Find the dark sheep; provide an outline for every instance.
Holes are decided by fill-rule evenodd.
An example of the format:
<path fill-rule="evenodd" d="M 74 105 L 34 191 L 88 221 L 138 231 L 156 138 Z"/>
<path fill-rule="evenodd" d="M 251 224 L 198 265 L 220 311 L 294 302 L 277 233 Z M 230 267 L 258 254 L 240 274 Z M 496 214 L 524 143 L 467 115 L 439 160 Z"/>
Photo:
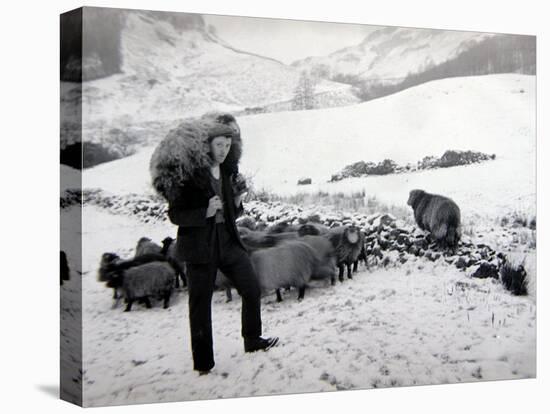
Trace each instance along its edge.
<path fill-rule="evenodd" d="M 60 252 L 60 284 L 63 285 L 63 282 L 66 281 L 70 280 L 70 271 L 66 254 L 62 249 Z"/>
<path fill-rule="evenodd" d="M 411 190 L 407 203 L 413 210 L 416 222 L 421 229 L 428 231 L 440 246 L 446 248 L 456 249 L 461 236 L 461 227 L 460 229 L 461 218 L 460 209 L 454 201 L 447 197 L 435 194 L 431 194 L 421 190 Z"/>
<path fill-rule="evenodd" d="M 105 253 L 102 257 L 101 265 L 99 273 L 99 280 L 107 282 L 107 287 L 110 287 L 121 293 L 122 297 L 126 298 L 127 305 L 125 311 L 130 311 L 134 300 L 143 300 L 147 308 L 151 308 L 150 298 L 155 297 L 163 298 L 165 310 L 169 305 L 169 300 L 171 295 L 176 274 L 174 269 L 170 263 L 162 255 L 143 255 L 138 258 L 131 260 L 121 260 L 116 254 L 110 253 Z M 151 261 L 143 263 L 146 258 Z M 158 260 L 154 260 L 156 256 Z"/>
<path fill-rule="evenodd" d="M 330 229 L 326 236 L 330 241 L 335 249 L 336 253 L 336 262 L 339 269 L 339 278 L 340 282 L 344 282 L 344 266 L 347 267 L 347 275 L 349 279 L 352 279 L 352 264 L 358 259 L 362 246 L 360 230 L 355 226 L 343 226 L 339 227 L 335 227 Z M 331 278 L 331 283 L 335 284 L 335 279 Z"/>
<path fill-rule="evenodd" d="M 137 257 L 146 254 L 161 254 L 162 248 L 158 244 L 154 243 L 151 239 L 146 237 L 141 237 L 136 246 L 135 253 L 135 257 Z"/>
<path fill-rule="evenodd" d="M 173 265 L 176 271 L 176 276 L 175 287 L 180 288 L 179 279 L 181 279 L 183 287 L 187 286 L 187 282 L 185 272 L 185 262 L 180 260 L 177 258 L 175 238 L 174 240 L 172 237 L 166 237 L 162 242 L 161 254 L 165 256 Z"/>
<path fill-rule="evenodd" d="M 277 302 L 282 300 L 279 289 L 289 287 L 297 287 L 299 290 L 298 300 L 304 299 L 305 289 L 307 285 L 318 266 L 319 258 L 311 246 L 304 242 L 295 240 L 297 241 L 287 241 L 277 246 L 255 251 L 251 255 L 251 260 L 259 281 L 260 286 L 265 293 L 275 290 L 277 294 Z"/>

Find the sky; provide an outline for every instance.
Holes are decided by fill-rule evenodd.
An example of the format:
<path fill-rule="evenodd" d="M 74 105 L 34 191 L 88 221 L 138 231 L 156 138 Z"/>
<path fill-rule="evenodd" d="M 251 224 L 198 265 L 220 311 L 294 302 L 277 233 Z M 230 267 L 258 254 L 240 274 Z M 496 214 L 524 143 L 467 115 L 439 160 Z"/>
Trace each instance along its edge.
<path fill-rule="evenodd" d="M 235 48 L 273 58 L 287 64 L 291 63 L 296 60 L 305 58 L 309 56 L 323 56 L 345 47 L 357 45 L 369 34 L 381 26 L 377 26 L 342 23 L 333 23 L 277 19 L 214 15 L 203 15 L 206 23 L 214 26 L 219 37 Z"/>

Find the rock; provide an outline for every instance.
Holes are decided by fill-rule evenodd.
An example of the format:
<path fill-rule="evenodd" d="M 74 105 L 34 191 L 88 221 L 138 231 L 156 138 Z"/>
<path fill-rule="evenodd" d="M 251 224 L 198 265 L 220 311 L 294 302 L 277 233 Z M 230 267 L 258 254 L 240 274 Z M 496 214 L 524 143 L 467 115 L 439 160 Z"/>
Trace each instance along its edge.
<path fill-rule="evenodd" d="M 499 277 L 499 273 L 498 268 L 496 265 L 488 263 L 489 262 L 485 262 L 480 264 L 471 276 L 471 277 L 476 278 L 484 279 L 487 278 L 491 278 L 498 279 Z"/>
<path fill-rule="evenodd" d="M 467 266 L 467 261 L 462 255 L 461 258 L 460 256 L 456 262 L 455 261 L 455 266 L 459 269 L 465 269 Z"/>

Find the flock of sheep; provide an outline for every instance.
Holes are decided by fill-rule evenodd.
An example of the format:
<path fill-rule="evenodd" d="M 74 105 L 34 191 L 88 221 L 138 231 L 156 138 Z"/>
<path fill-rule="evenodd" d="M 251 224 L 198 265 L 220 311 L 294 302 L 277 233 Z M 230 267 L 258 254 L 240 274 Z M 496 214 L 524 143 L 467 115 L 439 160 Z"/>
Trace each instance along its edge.
<path fill-rule="evenodd" d="M 281 289 L 298 288 L 298 299 L 304 299 L 305 290 L 311 280 L 329 280 L 334 286 L 337 274 L 340 281 L 344 282 L 344 272 L 351 279 L 361 260 L 366 262 L 365 233 L 354 224 L 330 228 L 318 223 L 312 222 L 297 226 L 282 221 L 268 227 L 265 223 L 258 223 L 250 220 L 238 220 L 238 230 L 241 238 L 248 251 L 262 290 L 266 294 L 275 291 L 278 301 L 282 300 Z M 122 298 L 126 303 L 125 311 L 130 311 L 134 302 L 139 301 L 149 308 L 152 298 L 163 299 L 164 308 L 169 307 L 169 301 L 174 288 L 179 287 L 179 282 L 186 286 L 185 264 L 176 258 L 174 238 L 166 237 L 160 246 L 144 236 L 137 243 L 134 258 L 125 260 L 112 253 L 103 253 L 97 279 L 114 290 L 115 307 Z M 455 249 L 460 238 L 460 211 L 457 205 L 447 197 L 430 194 L 420 190 L 412 190 L 408 202 L 413 209 L 416 222 L 420 228 L 431 233 L 432 237 L 444 248 Z M 218 271 L 216 278 L 216 286 L 226 290 L 228 302 L 231 299 L 231 281 Z"/>

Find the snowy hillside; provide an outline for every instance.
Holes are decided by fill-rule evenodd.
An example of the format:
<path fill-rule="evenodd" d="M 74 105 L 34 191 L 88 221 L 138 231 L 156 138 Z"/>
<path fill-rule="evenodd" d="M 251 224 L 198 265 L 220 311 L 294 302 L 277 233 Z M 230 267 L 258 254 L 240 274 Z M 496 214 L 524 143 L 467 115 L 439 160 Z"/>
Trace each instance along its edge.
<path fill-rule="evenodd" d="M 453 58 L 472 45 L 492 35 L 487 33 L 411 28 L 388 27 L 378 29 L 365 38 L 363 42 L 355 46 L 345 48 L 323 57 L 311 57 L 292 63 L 295 67 L 304 70 L 326 70 L 330 78 L 336 75 L 353 75 L 371 82 L 395 83 L 405 78 L 408 74 L 421 72 L 429 67 L 446 61 Z"/>
<path fill-rule="evenodd" d="M 232 48 L 216 36 L 205 24 L 200 15 L 194 15 L 195 21 L 191 27 L 181 30 L 162 17 L 169 13 L 132 11 L 120 11 L 123 23 L 120 33 L 121 72 L 105 78 L 84 82 L 82 88 L 82 119 L 85 126 L 106 124 L 110 125 L 133 124 L 144 122 L 179 119 L 215 109 L 232 111 L 290 100 L 297 84 L 300 72 L 273 59 L 244 52 Z M 350 86 L 323 80 L 317 87 L 317 93 L 331 92 L 351 103 L 358 101 L 350 92 Z M 68 112 L 74 104 L 75 94 L 79 95 L 78 85 L 65 83 L 62 87 L 62 104 Z M 95 133 L 83 139 L 95 141 L 99 138 Z"/>
<path fill-rule="evenodd" d="M 535 77 L 523 75 L 492 75 L 434 81 L 385 98 L 348 107 L 254 115 L 239 118 L 245 145 L 241 169 L 247 175 L 253 177 L 254 186 L 280 194 L 325 191 L 330 193 L 366 190 L 366 194 L 395 205 L 404 205 L 410 189 L 417 188 L 444 193 L 458 200 L 467 214 L 474 211 L 496 214 L 500 211 L 535 209 Z M 480 151 L 496 155 L 496 160 L 478 165 L 378 177 L 348 179 L 337 183 L 327 183 L 333 173 L 356 161 L 380 161 L 388 157 L 402 164 L 417 161 L 428 155 L 441 155 L 447 149 Z M 152 193 L 148 169 L 152 147 L 133 156 L 86 170 L 83 177 L 84 188 L 101 188 L 114 194 L 135 193 Z M 297 180 L 302 177 L 312 177 L 313 185 L 297 186 Z"/>

